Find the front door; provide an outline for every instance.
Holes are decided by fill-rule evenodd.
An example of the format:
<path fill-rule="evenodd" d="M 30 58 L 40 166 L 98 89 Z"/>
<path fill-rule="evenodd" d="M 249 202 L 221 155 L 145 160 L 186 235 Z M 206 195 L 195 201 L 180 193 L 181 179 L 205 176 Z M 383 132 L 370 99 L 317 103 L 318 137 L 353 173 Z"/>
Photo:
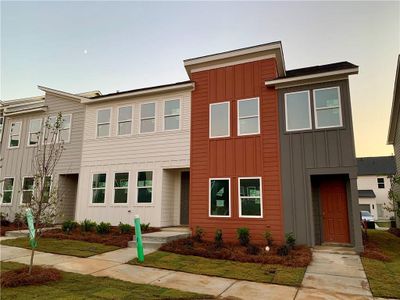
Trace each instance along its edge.
<path fill-rule="evenodd" d="M 333 243 L 350 243 L 347 201 L 345 180 L 338 178 L 333 178 L 331 179 L 323 180 L 320 185 L 320 197 L 322 205 L 323 227 L 323 234 L 324 242 Z"/>
<path fill-rule="evenodd" d="M 180 220 L 180 224 L 183 225 L 187 225 L 189 222 L 189 191 L 190 173 L 187 171 L 181 173 L 181 203 Z"/>

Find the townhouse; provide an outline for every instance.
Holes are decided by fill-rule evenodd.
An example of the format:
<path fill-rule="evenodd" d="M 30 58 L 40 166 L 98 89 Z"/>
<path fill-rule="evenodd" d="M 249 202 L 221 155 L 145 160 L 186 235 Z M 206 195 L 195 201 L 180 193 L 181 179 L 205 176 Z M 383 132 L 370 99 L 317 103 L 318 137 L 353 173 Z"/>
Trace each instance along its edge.
<path fill-rule="evenodd" d="M 358 67 L 346 62 L 286 71 L 281 42 L 275 42 L 186 60 L 184 64 L 190 80 L 183 82 L 103 95 L 79 95 L 42 87 L 45 92 L 82 106 L 84 117 L 81 124 L 81 145 L 76 203 L 74 215 L 77 220 L 90 219 L 112 223 L 131 222 L 134 214 L 139 214 L 144 222 L 149 222 L 154 226 L 188 225 L 193 231 L 198 226 L 204 229 L 206 239 L 212 239 L 217 228 L 223 229 L 224 241 L 236 240 L 236 228 L 249 227 L 253 241 L 262 242 L 264 231 L 270 230 L 276 242 L 284 242 L 284 233 L 293 232 L 299 243 L 314 245 L 325 243 L 351 244 L 359 252 L 362 248 L 357 190 L 357 165 L 355 155 L 348 76 L 358 73 Z M 76 127 L 72 118 L 71 127 Z"/>

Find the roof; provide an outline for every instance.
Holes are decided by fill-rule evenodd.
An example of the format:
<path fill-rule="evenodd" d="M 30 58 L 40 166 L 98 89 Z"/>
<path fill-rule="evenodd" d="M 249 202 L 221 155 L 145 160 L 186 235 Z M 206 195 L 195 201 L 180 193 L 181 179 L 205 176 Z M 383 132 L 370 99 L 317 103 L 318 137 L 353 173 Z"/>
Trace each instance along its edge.
<path fill-rule="evenodd" d="M 394 175 L 396 172 L 396 165 L 394 156 L 385 156 L 381 157 L 371 157 L 357 158 L 358 172 L 358 176 L 373 175 Z"/>
<path fill-rule="evenodd" d="M 398 57 L 396 75 L 395 74 L 394 87 L 392 104 L 391 113 L 389 127 L 387 142 L 389 144 L 394 144 L 399 116 L 400 106 L 400 54 Z"/>
<path fill-rule="evenodd" d="M 373 190 L 358 190 L 358 197 L 361 198 L 376 198 L 376 196 Z"/>
<path fill-rule="evenodd" d="M 346 61 L 341 61 L 343 62 L 329 63 L 331 64 L 320 65 L 308 67 L 289 70 L 286 71 L 286 75 L 284 78 L 294 77 L 298 76 L 302 76 L 321 73 L 336 71 L 357 68 L 358 66 Z"/>

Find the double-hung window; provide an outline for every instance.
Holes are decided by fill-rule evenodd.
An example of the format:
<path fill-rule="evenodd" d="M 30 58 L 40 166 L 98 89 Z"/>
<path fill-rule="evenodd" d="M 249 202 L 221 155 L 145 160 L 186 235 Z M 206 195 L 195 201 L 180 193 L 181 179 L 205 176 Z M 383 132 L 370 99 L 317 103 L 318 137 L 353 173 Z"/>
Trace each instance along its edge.
<path fill-rule="evenodd" d="M 106 181 L 106 174 L 104 173 L 101 173 L 97 174 L 93 174 L 92 183 L 92 203 L 95 204 L 104 204 L 105 202 Z"/>
<path fill-rule="evenodd" d="M 0 116 L 0 143 L 2 140 L 3 129 L 4 123 L 4 117 L 2 116 Z"/>
<path fill-rule="evenodd" d="M 33 146 L 38 144 L 39 143 L 42 126 L 42 119 L 31 119 L 29 123 L 28 142 L 28 146 Z"/>
<path fill-rule="evenodd" d="M 1 203 L 4 204 L 11 204 L 12 202 L 13 191 L 14 185 L 14 178 L 4 178 L 2 186 L 3 186 L 1 198 Z"/>
<path fill-rule="evenodd" d="M 230 178 L 215 178 L 210 180 L 209 185 L 209 193 L 210 197 L 209 201 L 209 215 L 212 217 L 230 217 Z"/>
<path fill-rule="evenodd" d="M 20 143 L 20 138 L 21 132 L 22 122 L 12 122 L 11 124 L 9 138 L 9 148 L 18 148 Z"/>
<path fill-rule="evenodd" d="M 332 88 L 314 89 L 314 100 L 315 122 L 316 129 L 323 128 L 338 127 L 342 126 L 342 119 L 340 97 L 340 92 L 339 87 L 330 87 Z"/>
<path fill-rule="evenodd" d="M 179 129 L 180 127 L 180 100 L 169 100 L 164 102 L 164 130 L 172 130 Z"/>
<path fill-rule="evenodd" d="M 238 100 L 238 135 L 245 135 L 258 134 L 260 133 L 259 102 L 259 98 L 254 98 L 250 99 Z"/>
<path fill-rule="evenodd" d="M 24 204 L 28 203 L 32 200 L 34 188 L 34 177 L 24 177 L 23 180 L 21 200 L 21 203 Z"/>
<path fill-rule="evenodd" d="M 155 131 L 155 103 L 153 102 L 151 103 L 145 103 L 141 104 L 140 121 L 140 133 L 144 133 L 153 132 Z"/>
<path fill-rule="evenodd" d="M 107 109 L 101 109 L 97 111 L 97 137 L 106 137 L 110 136 L 110 131 L 111 113 L 111 109 L 109 108 Z"/>
<path fill-rule="evenodd" d="M 130 135 L 132 130 L 132 106 L 127 106 L 125 107 L 120 107 L 118 110 L 118 135 Z"/>
<path fill-rule="evenodd" d="M 257 177 L 252 178 L 239 178 L 239 209 L 240 209 L 239 213 L 240 217 L 251 217 L 256 218 L 262 217 L 262 203 L 261 182 L 261 178 Z"/>
<path fill-rule="evenodd" d="M 377 178 L 377 182 L 379 190 L 380 189 L 384 189 L 385 187 L 384 178 Z"/>
<path fill-rule="evenodd" d="M 71 125 L 71 116 L 70 114 L 68 115 L 63 115 L 62 118 L 62 122 L 60 126 L 59 135 L 58 140 L 61 142 L 68 142 L 70 141 Z"/>
<path fill-rule="evenodd" d="M 286 131 L 308 130 L 312 129 L 312 125 L 310 103 L 310 96 L 309 91 L 299 91 L 301 92 L 285 93 L 285 111 L 286 127 Z"/>
<path fill-rule="evenodd" d="M 152 203 L 152 199 L 153 173 L 152 171 L 140 171 L 139 173 L 138 171 L 137 186 L 137 203 Z"/>
<path fill-rule="evenodd" d="M 114 203 L 127 203 L 128 201 L 128 194 L 129 178 L 129 174 L 130 173 L 127 172 L 123 173 L 115 173 L 114 176 Z"/>
<path fill-rule="evenodd" d="M 228 137 L 230 136 L 230 102 L 222 102 L 220 103 L 214 103 L 210 104 L 210 113 L 209 118 L 210 118 L 209 122 L 210 122 L 209 126 L 210 128 L 209 133 L 211 138 Z"/>

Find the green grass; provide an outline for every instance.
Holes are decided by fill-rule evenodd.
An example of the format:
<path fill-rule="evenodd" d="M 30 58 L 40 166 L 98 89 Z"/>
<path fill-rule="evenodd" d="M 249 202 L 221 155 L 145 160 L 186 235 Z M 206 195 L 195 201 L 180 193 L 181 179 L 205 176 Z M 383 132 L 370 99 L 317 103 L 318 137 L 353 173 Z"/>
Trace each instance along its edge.
<path fill-rule="evenodd" d="M 390 221 L 377 221 L 375 222 L 379 227 L 383 227 L 388 228 L 390 227 Z"/>
<path fill-rule="evenodd" d="M 87 257 L 111 251 L 115 250 L 120 249 L 119 247 L 107 245 L 96 243 L 91 243 L 82 241 L 74 240 L 61 240 L 49 238 L 42 238 L 38 240 L 38 246 L 35 250 L 39 251 L 58 254 L 75 256 L 80 257 Z M 11 239 L 2 241 L 1 244 L 4 245 L 24 248 L 31 249 L 28 238 L 22 237 L 24 238 Z"/>
<path fill-rule="evenodd" d="M 375 297 L 381 297 L 400 298 L 400 238 L 397 237 L 387 232 L 375 230 L 369 230 L 368 233 L 370 240 L 376 243 L 383 252 L 385 254 L 391 257 L 391 261 L 387 262 L 371 259 L 363 257 L 362 260 L 364 267 L 372 292 Z"/>
<path fill-rule="evenodd" d="M 146 255 L 144 263 L 140 263 L 135 259 L 128 263 L 146 266 L 160 268 L 198 274 L 222 277 L 268 283 L 280 284 L 294 286 L 300 286 L 305 272 L 305 268 L 299 268 L 287 267 L 279 265 L 266 265 L 254 263 L 245 263 L 227 260 L 212 259 L 187 255 L 182 255 L 168 252 L 159 251 Z"/>
<path fill-rule="evenodd" d="M 83 275 L 72 273 L 62 272 L 62 280 L 60 281 L 37 286 L 29 286 L 10 288 L 1 288 L 1 299 L 23 300 L 28 299 L 69 299 L 73 300 L 84 299 L 208 299 L 212 296 L 203 295 L 144 284 L 137 284 L 104 277 L 98 277 L 87 275 Z M 22 267 L 23 265 L 17 263 L 5 262 L 1 262 L 1 270 L 4 271 Z"/>

